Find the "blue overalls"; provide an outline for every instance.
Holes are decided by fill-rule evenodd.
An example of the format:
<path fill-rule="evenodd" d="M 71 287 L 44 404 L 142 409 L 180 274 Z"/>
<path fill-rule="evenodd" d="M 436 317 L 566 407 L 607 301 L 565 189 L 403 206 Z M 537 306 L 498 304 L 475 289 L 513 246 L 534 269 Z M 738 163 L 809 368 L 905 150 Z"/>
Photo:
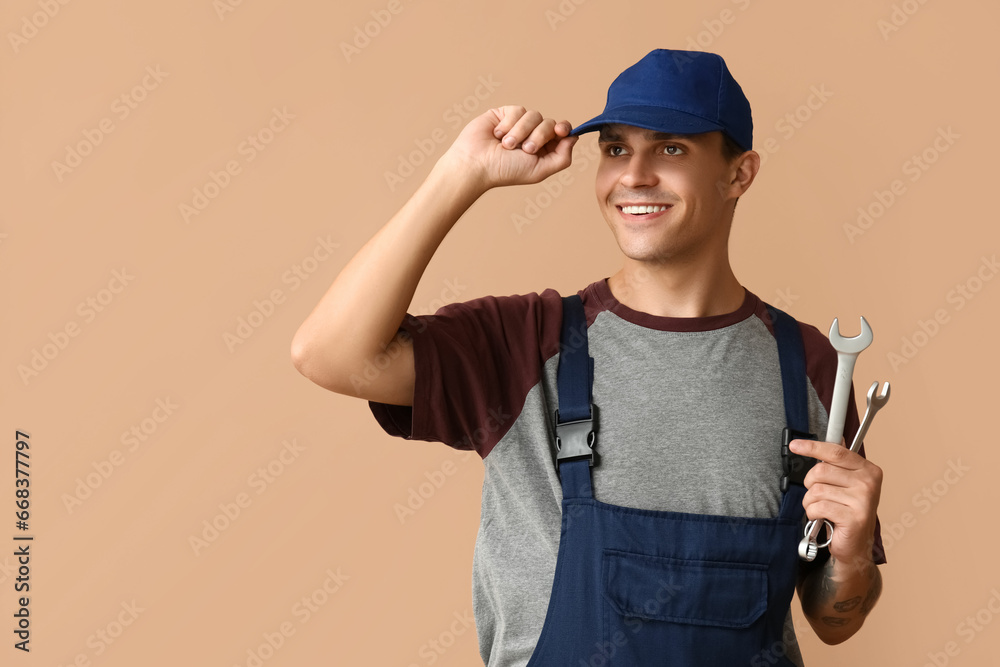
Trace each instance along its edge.
<path fill-rule="evenodd" d="M 563 297 L 563 324 L 558 371 L 557 464 L 563 493 L 560 543 L 551 594 L 541 634 L 528 667 L 596 667 L 792 665 L 783 651 L 782 636 L 799 565 L 797 547 L 802 535 L 803 470 L 794 484 L 782 479 L 783 497 L 777 519 L 744 518 L 639 509 L 602 503 L 593 497 L 591 479 L 594 438 L 592 403 L 593 361 L 588 352 L 585 314 L 579 295 Z M 800 437 L 808 430 L 807 392 L 802 340 L 796 321 L 778 309 L 769 308 L 777 341 L 788 425 Z"/>

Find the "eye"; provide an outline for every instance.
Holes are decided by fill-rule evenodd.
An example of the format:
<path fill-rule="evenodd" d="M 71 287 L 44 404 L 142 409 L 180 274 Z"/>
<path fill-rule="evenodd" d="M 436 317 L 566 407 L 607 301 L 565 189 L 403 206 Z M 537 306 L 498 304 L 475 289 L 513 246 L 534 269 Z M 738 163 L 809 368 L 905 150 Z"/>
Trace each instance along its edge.
<path fill-rule="evenodd" d="M 684 153 L 683 149 L 679 146 L 675 145 L 666 145 L 664 151 L 669 155 L 679 155 Z"/>
<path fill-rule="evenodd" d="M 624 146 L 612 144 L 605 147 L 605 153 L 612 157 L 617 157 L 623 154 L 615 151 L 624 150 Z"/>

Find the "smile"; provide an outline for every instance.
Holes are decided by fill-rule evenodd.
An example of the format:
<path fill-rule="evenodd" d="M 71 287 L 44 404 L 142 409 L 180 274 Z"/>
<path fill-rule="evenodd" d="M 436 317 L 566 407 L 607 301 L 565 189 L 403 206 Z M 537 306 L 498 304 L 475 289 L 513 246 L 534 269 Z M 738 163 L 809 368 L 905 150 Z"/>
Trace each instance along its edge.
<path fill-rule="evenodd" d="M 665 210 L 669 207 L 666 206 L 649 205 L 645 206 L 626 206 L 620 207 L 623 212 L 630 214 L 644 214 L 658 212 Z"/>
<path fill-rule="evenodd" d="M 672 207 L 669 205 L 621 205 L 616 207 L 623 215 L 627 219 L 651 219 L 660 215 Z"/>

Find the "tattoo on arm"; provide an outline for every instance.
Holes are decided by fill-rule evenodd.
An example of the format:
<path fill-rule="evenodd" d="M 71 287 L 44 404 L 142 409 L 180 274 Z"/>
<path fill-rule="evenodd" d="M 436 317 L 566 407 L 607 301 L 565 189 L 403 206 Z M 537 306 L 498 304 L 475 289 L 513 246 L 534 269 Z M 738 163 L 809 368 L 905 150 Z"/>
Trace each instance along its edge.
<path fill-rule="evenodd" d="M 882 581 L 880 576 L 874 578 L 871 586 L 861 606 L 861 610 L 862 614 L 866 615 L 874 608 L 875 604 L 879 598 L 882 588 Z"/>
<path fill-rule="evenodd" d="M 814 618 L 819 617 L 826 625 L 839 626 L 846 624 L 850 619 L 823 615 L 824 611 L 831 609 L 840 613 L 865 616 L 872 610 L 880 595 L 882 586 L 881 576 L 876 566 L 870 562 L 862 573 L 869 582 L 868 592 L 863 596 L 857 596 L 842 600 L 837 600 L 839 585 L 832 579 L 834 561 L 832 557 L 820 571 L 815 572 L 806 583 L 808 592 L 804 599 L 808 601 L 804 611 Z"/>
<path fill-rule="evenodd" d="M 806 583 L 809 594 L 803 597 L 804 607 L 804 612 L 813 617 L 819 616 L 823 610 L 832 604 L 837 592 L 837 586 L 832 579 L 833 558 L 831 558 L 822 569 L 813 573 Z"/>
<path fill-rule="evenodd" d="M 862 601 L 862 596 L 857 596 L 846 600 L 840 601 L 833 603 L 833 608 L 838 612 L 844 613 L 849 612 L 856 608 Z"/>

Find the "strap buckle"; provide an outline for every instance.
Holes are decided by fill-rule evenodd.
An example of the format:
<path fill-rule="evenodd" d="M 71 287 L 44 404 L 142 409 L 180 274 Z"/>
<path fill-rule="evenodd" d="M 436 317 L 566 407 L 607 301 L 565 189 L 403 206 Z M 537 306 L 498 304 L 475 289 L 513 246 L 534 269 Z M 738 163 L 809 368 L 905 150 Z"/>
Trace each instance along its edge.
<path fill-rule="evenodd" d="M 596 439 L 593 427 L 595 410 L 595 405 L 591 403 L 591 417 L 589 418 L 560 423 L 558 409 L 555 410 L 555 437 L 557 452 L 557 464 L 564 461 L 588 459 L 591 468 L 594 464 L 594 453 L 593 449 Z"/>
<path fill-rule="evenodd" d="M 814 458 L 804 456 L 791 452 L 789 444 L 792 439 L 804 439 L 817 440 L 817 435 L 799 431 L 787 427 L 782 430 L 782 441 L 781 454 L 783 474 L 780 483 L 781 492 L 786 492 L 792 483 L 804 487 L 804 479 L 806 475 L 817 462 Z"/>

